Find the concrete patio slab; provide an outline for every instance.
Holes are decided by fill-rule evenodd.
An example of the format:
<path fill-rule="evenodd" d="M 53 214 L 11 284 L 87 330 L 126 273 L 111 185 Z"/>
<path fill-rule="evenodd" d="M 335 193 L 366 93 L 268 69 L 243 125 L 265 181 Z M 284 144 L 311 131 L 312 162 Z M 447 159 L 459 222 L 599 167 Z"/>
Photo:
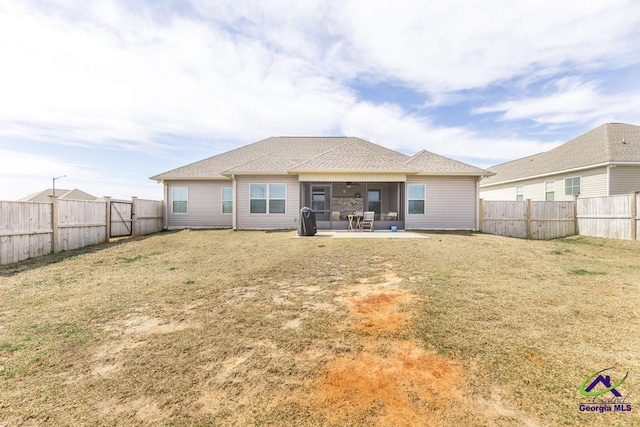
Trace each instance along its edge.
<path fill-rule="evenodd" d="M 372 231 L 318 231 L 315 236 L 321 237 L 344 238 L 371 238 L 394 239 L 426 239 L 431 238 L 425 234 L 400 230 L 396 232 L 386 230 Z"/>

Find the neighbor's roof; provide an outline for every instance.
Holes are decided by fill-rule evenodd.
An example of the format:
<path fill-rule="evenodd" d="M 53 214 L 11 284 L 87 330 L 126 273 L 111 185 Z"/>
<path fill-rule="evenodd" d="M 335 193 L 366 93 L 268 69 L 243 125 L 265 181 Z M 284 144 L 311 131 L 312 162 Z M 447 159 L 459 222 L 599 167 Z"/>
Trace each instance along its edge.
<path fill-rule="evenodd" d="M 353 137 L 272 137 L 154 176 L 150 178 L 158 181 L 188 179 L 228 179 L 231 175 L 254 174 L 281 174 L 309 172 L 398 172 L 416 174 L 463 174 L 475 176 L 491 175 L 491 172 L 462 163 L 458 161 L 423 151 L 412 157 L 367 141 Z"/>
<path fill-rule="evenodd" d="M 89 201 L 98 199 L 97 197 L 76 188 L 72 190 L 64 189 L 60 189 L 56 188 L 56 196 L 58 196 L 58 199 L 73 200 L 87 200 Z M 19 200 L 21 201 L 42 202 L 50 202 L 49 196 L 53 194 L 53 189 L 49 188 L 38 193 L 33 194 Z"/>
<path fill-rule="evenodd" d="M 530 156 L 494 166 L 488 169 L 496 173 L 496 175 L 482 180 L 481 186 L 493 185 L 505 182 L 574 169 L 613 162 L 640 162 L 640 126 L 620 123 L 609 123 L 600 126 L 572 140 L 549 151 Z"/>

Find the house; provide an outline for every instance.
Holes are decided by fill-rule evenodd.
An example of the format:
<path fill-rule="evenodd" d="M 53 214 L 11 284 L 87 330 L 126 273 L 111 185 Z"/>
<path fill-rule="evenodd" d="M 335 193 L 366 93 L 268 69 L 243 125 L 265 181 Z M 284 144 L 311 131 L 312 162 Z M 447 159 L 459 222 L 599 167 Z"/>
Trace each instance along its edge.
<path fill-rule="evenodd" d="M 395 227 L 410 229 L 477 229 L 478 184 L 481 177 L 491 175 L 488 171 L 422 150 L 412 157 L 356 137 L 272 137 L 154 176 L 150 178 L 164 184 L 166 205 L 165 228 L 294 229 L 298 227 L 300 208 L 307 206 L 315 210 L 318 229 L 346 229 L 348 225 L 347 215 L 357 211 L 375 211 L 376 229 Z"/>
<path fill-rule="evenodd" d="M 55 189 L 55 195 L 58 196 L 58 199 L 69 200 L 85 200 L 92 201 L 98 198 L 77 188 L 72 190 L 64 189 Z M 42 202 L 50 202 L 49 196 L 53 194 L 53 189 L 50 188 L 23 198 L 19 201 Z"/>
<path fill-rule="evenodd" d="M 640 190 L 640 126 L 620 123 L 609 123 L 600 126 L 572 140 L 549 151 L 501 164 L 488 168 L 496 174 L 483 179 L 480 184 L 480 198 L 487 200 L 507 200 L 561 201 L 572 200 L 575 195 L 589 197 L 622 194 Z"/>

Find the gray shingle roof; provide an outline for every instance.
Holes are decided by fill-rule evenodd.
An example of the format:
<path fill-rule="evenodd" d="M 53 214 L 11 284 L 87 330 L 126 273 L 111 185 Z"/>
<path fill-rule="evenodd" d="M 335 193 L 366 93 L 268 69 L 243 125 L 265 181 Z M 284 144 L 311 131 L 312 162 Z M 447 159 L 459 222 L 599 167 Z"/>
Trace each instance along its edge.
<path fill-rule="evenodd" d="M 423 150 L 413 156 L 406 164 L 411 167 L 420 171 L 421 174 L 440 174 L 445 173 L 449 174 L 470 175 L 485 176 L 492 175 L 492 172 L 458 161 Z"/>
<path fill-rule="evenodd" d="M 402 172 L 407 170 L 406 162 L 410 157 L 403 154 L 358 138 L 345 138 L 343 144 L 297 165 L 290 170 L 294 172 L 340 171 L 369 171 Z"/>
<path fill-rule="evenodd" d="M 598 127 L 549 151 L 530 156 L 487 168 L 497 174 L 482 180 L 481 186 L 491 185 L 503 182 L 577 168 L 611 162 L 640 162 L 640 126 L 620 123 L 608 123 Z"/>
<path fill-rule="evenodd" d="M 151 177 L 155 180 L 206 179 L 228 179 L 231 174 L 280 174 L 310 172 L 390 172 L 440 174 L 462 174 L 478 176 L 491 174 L 485 170 L 424 151 L 411 157 L 356 137 L 272 137 Z"/>

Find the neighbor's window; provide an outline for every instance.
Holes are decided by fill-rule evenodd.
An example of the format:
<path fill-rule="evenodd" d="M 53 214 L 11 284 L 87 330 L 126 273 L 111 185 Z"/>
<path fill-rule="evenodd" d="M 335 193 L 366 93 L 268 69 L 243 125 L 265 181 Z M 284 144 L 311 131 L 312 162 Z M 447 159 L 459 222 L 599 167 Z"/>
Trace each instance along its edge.
<path fill-rule="evenodd" d="M 286 184 L 250 184 L 250 213 L 285 213 L 286 209 Z"/>
<path fill-rule="evenodd" d="M 177 214 L 184 214 L 188 213 L 188 187 L 172 187 L 172 213 Z"/>
<path fill-rule="evenodd" d="M 565 195 L 579 195 L 581 192 L 581 177 L 577 177 L 565 178 L 564 183 L 565 181 Z"/>
<path fill-rule="evenodd" d="M 550 181 L 545 181 L 545 201 L 554 201 L 555 197 L 555 181 L 553 180 L 548 180 Z"/>
<path fill-rule="evenodd" d="M 225 214 L 229 214 L 233 213 L 233 191 L 232 187 L 223 187 L 221 191 L 222 213 Z"/>
<path fill-rule="evenodd" d="M 425 214 L 426 198 L 426 186 L 423 184 L 408 184 L 407 187 L 408 210 L 408 214 Z"/>
<path fill-rule="evenodd" d="M 523 201 L 524 199 L 524 185 L 518 185 L 515 187 L 516 193 L 516 201 Z"/>

